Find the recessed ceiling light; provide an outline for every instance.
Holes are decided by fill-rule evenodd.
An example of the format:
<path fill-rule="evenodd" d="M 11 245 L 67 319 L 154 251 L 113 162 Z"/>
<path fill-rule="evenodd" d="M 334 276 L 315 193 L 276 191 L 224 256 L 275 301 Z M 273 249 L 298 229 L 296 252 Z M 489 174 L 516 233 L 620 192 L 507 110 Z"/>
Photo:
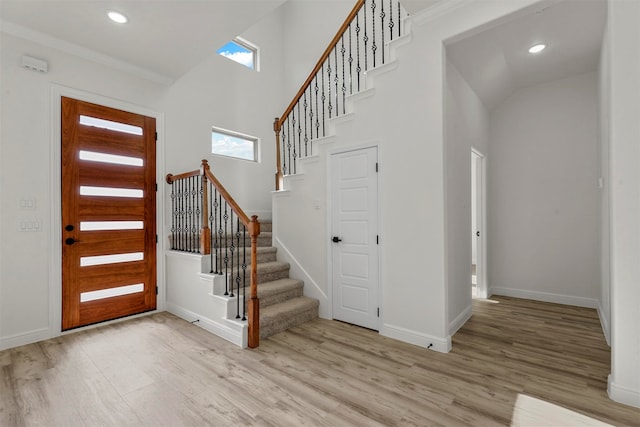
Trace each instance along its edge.
<path fill-rule="evenodd" d="M 530 48 L 529 48 L 528 52 L 534 54 L 534 53 L 538 53 L 545 49 L 547 45 L 543 44 L 538 44 L 536 45 L 535 45 Z"/>
<path fill-rule="evenodd" d="M 127 22 L 128 21 L 127 17 L 122 14 L 118 12 L 113 11 L 109 11 L 107 14 L 109 18 L 113 21 L 117 23 L 123 24 Z"/>

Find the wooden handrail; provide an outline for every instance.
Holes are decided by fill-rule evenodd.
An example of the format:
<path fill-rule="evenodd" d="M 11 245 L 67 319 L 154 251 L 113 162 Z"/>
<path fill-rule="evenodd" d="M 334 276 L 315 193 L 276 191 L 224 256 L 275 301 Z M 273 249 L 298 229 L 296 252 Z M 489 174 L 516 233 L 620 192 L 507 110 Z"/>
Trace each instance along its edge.
<path fill-rule="evenodd" d="M 356 4 L 343 23 L 327 47 L 311 72 L 289 105 L 285 110 L 281 117 L 276 119 L 274 126 L 274 130 L 278 133 L 284 121 L 291 112 L 296 104 L 302 96 L 309 85 L 322 66 L 325 61 L 337 43 L 340 39 L 364 4 L 365 0 L 358 0 Z"/>
<path fill-rule="evenodd" d="M 358 0 L 353 8 L 329 44 L 303 84 L 281 116 L 279 118 L 275 118 L 273 127 L 276 135 L 276 163 L 277 167 L 275 177 L 275 186 L 277 191 L 281 189 L 283 185 L 283 181 L 284 177 L 281 163 L 280 140 L 280 133 L 282 125 L 313 80 L 334 48 L 345 32 L 364 4 L 366 0 Z"/>
<path fill-rule="evenodd" d="M 219 181 L 211 172 L 208 164 L 206 160 L 203 160 L 204 174 L 211 182 L 216 188 L 221 195 L 223 199 L 225 199 L 235 213 L 244 225 L 249 229 L 250 223 L 250 219 L 233 198 L 226 189 Z"/>
<path fill-rule="evenodd" d="M 201 174 L 200 170 L 193 170 L 195 171 L 187 172 L 177 175 L 169 174 L 168 173 L 166 177 L 166 181 L 168 184 L 172 184 L 174 182 L 179 180 L 197 176 L 201 175 Z"/>
<path fill-rule="evenodd" d="M 257 239 L 260 233 L 260 224 L 255 214 L 250 219 L 212 172 L 207 160 L 203 158 L 200 169 L 176 175 L 168 174 L 165 179 L 168 184 L 172 184 L 178 180 L 202 175 L 202 189 L 202 220 L 200 232 L 200 254 L 211 254 L 211 235 L 208 223 L 209 216 L 207 184 L 208 180 L 215 187 L 220 195 L 231 208 L 238 218 L 248 230 L 251 241 L 250 293 L 250 298 L 248 304 L 248 347 L 253 348 L 259 347 L 259 301 L 257 293 Z"/>

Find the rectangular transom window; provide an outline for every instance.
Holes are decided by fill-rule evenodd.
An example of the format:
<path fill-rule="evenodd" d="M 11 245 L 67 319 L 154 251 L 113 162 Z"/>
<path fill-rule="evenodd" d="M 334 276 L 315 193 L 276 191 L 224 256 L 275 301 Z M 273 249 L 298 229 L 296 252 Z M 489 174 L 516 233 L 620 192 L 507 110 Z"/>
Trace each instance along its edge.
<path fill-rule="evenodd" d="M 220 55 L 232 60 L 253 70 L 259 71 L 259 63 L 258 48 L 247 41 L 239 37 L 236 37 L 215 52 Z"/>
<path fill-rule="evenodd" d="M 253 161 L 258 162 L 259 139 L 255 137 L 235 132 L 213 127 L 212 132 L 212 153 L 218 155 Z"/>

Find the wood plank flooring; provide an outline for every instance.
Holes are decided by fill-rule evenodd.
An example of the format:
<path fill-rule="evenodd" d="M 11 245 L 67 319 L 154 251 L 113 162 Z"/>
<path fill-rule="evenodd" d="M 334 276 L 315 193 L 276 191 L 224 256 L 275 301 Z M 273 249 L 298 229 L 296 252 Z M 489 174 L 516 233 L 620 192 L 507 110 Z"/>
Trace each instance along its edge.
<path fill-rule="evenodd" d="M 170 314 L 161 313 L 68 335 L 47 341 L 0 352 L 0 426 L 302 426 L 550 426 L 593 425 L 640 426 L 640 409 L 617 404 L 607 398 L 606 387 L 611 357 L 594 310 L 494 296 L 490 301 L 474 300 L 473 317 L 454 337 L 452 353 L 442 354 L 382 337 L 375 332 L 338 322 L 318 319 L 263 341 L 257 350 L 242 350 Z"/>

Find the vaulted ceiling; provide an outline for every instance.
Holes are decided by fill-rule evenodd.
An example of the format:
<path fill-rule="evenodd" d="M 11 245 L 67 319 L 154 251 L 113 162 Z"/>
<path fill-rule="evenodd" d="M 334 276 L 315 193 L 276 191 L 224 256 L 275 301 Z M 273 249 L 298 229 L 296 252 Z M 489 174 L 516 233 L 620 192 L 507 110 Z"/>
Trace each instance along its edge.
<path fill-rule="evenodd" d="M 447 45 L 447 56 L 490 111 L 518 89 L 591 71 L 597 70 L 605 23 L 607 6 L 605 0 L 565 0 L 556 2 L 545 2 L 503 22 L 492 25 L 481 31 Z M 529 47 L 539 43 L 546 44 L 546 49 L 536 54 L 528 54 Z"/>
<path fill-rule="evenodd" d="M 169 83 L 183 75 L 229 40 L 239 34 L 287 0 L 100 0 L 90 1 L 64 0 L 0 0 L 0 24 L 5 32 L 34 38 L 54 46 L 61 41 L 139 68 L 159 81 Z M 447 45 L 447 56 L 490 110 L 519 88 L 596 69 L 606 16 L 606 0 L 566 0 L 545 2 L 505 22 L 489 25 L 483 30 Z M 412 14 L 446 0 L 406 0 L 402 2 Z M 124 25 L 112 23 L 106 16 L 108 9 L 124 13 L 130 20 Z M 537 42 L 547 43 L 548 48 L 539 55 L 527 54 L 528 47 Z"/>

